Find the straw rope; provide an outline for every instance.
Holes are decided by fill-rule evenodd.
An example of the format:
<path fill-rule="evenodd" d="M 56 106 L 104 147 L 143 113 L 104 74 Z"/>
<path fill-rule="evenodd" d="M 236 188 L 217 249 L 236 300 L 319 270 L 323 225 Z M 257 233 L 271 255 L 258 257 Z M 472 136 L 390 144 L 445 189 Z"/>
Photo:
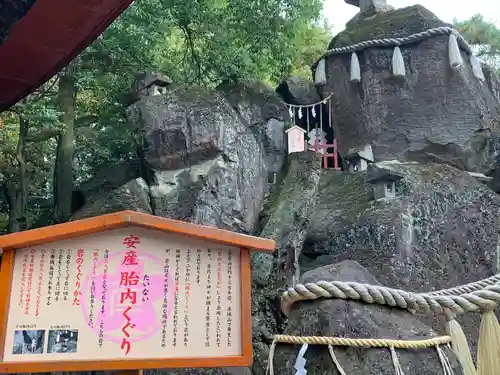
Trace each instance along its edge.
<path fill-rule="evenodd" d="M 484 288 L 487 286 L 496 284 L 500 282 L 500 273 L 488 278 L 467 284 L 447 289 L 440 290 L 428 293 L 422 293 L 433 296 L 438 295 L 458 295 L 466 293 L 470 293 Z"/>
<path fill-rule="evenodd" d="M 274 335 L 274 341 L 281 343 L 296 344 L 305 344 L 324 345 L 343 346 L 369 348 L 385 348 L 408 349 L 417 349 L 433 347 L 440 345 L 451 343 L 452 340 L 450 336 L 442 336 L 421 340 L 406 340 L 384 339 L 359 339 L 335 337 L 313 336 Z"/>
<path fill-rule="evenodd" d="M 304 105 L 300 105 L 287 103 L 284 101 L 280 99 L 277 100 L 279 100 L 284 104 L 289 107 L 294 108 L 308 108 L 317 106 L 322 104 L 326 104 L 329 99 L 335 94 L 333 93 L 330 94 L 330 95 L 320 101 L 317 102 L 312 104 Z"/>
<path fill-rule="evenodd" d="M 356 339 L 335 337 L 309 336 L 275 335 L 272 343 L 269 349 L 269 356 L 267 365 L 266 374 L 274 375 L 274 354 L 278 343 L 295 344 L 293 345 L 302 344 L 302 347 L 298 355 L 295 366 L 296 374 L 306 375 L 304 354 L 309 344 L 318 345 L 327 345 L 330 356 L 335 366 L 341 375 L 347 375 L 336 356 L 334 352 L 333 346 L 344 346 L 360 348 L 389 348 L 396 375 L 404 375 L 396 350 L 397 349 L 421 349 L 434 347 L 437 351 L 445 375 L 453 375 L 453 370 L 446 354 L 439 346 L 447 343 L 448 347 L 452 340 L 451 336 L 443 336 L 420 340 L 369 339 Z"/>
<path fill-rule="evenodd" d="M 459 44 L 467 53 L 472 54 L 472 48 L 461 34 L 456 30 L 450 27 L 437 27 L 418 33 L 413 34 L 406 37 L 396 38 L 391 38 L 375 39 L 364 41 L 348 46 L 330 49 L 323 53 L 311 67 L 315 68 L 321 59 L 332 55 L 356 52 L 369 48 L 380 47 L 390 47 L 413 43 L 433 37 L 444 35 L 449 35 L 453 33 L 457 36 L 457 41 Z M 284 104 L 291 108 L 309 108 L 317 106 L 326 102 L 335 94 L 331 93 L 329 96 L 315 103 L 306 105 L 300 105 L 290 104 L 280 100 Z"/>
<path fill-rule="evenodd" d="M 425 31 L 413 34 L 406 37 L 374 39 L 360 42 L 348 46 L 329 49 L 321 55 L 311 68 L 315 68 L 321 59 L 332 55 L 356 52 L 369 48 L 380 47 L 390 47 L 413 43 L 438 36 L 447 35 L 454 33 L 460 46 L 470 55 L 472 52 L 472 48 L 462 35 L 456 30 L 450 27 L 439 27 L 426 30 Z"/>
<path fill-rule="evenodd" d="M 358 300 L 371 304 L 376 304 L 402 308 L 415 313 L 427 313 L 432 312 L 449 315 L 454 315 L 481 310 L 493 310 L 500 301 L 500 284 L 489 285 L 469 293 L 440 295 L 440 294 L 413 293 L 402 290 L 375 285 L 337 281 L 319 281 L 315 283 L 298 284 L 283 293 L 281 302 L 283 312 L 287 314 L 292 304 L 298 301 L 307 300 L 315 300 L 321 298 L 332 298 Z M 450 290 L 456 292 L 460 289 Z"/>

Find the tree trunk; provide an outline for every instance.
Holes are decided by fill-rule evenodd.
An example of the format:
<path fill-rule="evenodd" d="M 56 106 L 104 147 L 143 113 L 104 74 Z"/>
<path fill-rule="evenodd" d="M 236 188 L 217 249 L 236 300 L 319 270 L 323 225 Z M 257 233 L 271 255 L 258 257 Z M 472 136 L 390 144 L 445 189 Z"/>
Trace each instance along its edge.
<path fill-rule="evenodd" d="M 22 224 L 24 222 L 23 213 L 24 211 L 22 206 L 22 202 L 18 191 L 10 191 L 8 188 L 4 187 L 5 196 L 9 205 L 9 210 L 8 233 L 12 233 L 21 231 L 23 229 Z"/>
<path fill-rule="evenodd" d="M 65 126 L 64 131 L 59 135 L 55 166 L 54 183 L 54 218 L 56 222 L 63 222 L 69 220 L 72 213 L 71 210 L 73 179 L 73 170 L 72 170 L 75 145 L 75 131 L 74 127 L 75 119 L 75 102 L 76 96 L 74 82 L 73 70 L 70 65 L 66 71 L 61 75 L 59 83 L 59 107 L 62 113 L 61 119 Z"/>
<path fill-rule="evenodd" d="M 25 149 L 27 132 L 28 132 L 28 125 L 25 119 L 21 116 L 19 121 L 20 125 L 18 142 L 16 150 L 17 170 L 17 175 L 12 177 L 11 181 L 4 181 L 3 190 L 9 209 L 8 233 L 12 233 L 25 229 L 26 225 L 25 211 L 28 197 L 28 187 L 26 171 Z"/>

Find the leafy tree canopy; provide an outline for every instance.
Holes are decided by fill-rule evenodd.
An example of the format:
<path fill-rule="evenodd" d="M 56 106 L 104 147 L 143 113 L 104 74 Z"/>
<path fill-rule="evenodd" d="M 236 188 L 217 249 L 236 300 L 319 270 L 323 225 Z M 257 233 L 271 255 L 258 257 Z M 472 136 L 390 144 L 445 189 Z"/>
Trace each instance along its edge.
<path fill-rule="evenodd" d="M 478 56 L 484 61 L 492 66 L 500 69 L 500 28 L 494 23 L 490 21 L 486 21 L 482 15 L 477 14 L 465 21 L 454 21 L 455 26 L 464 36 L 470 43 L 476 47 Z"/>
<path fill-rule="evenodd" d="M 157 70 L 167 75 L 177 84 L 194 84 L 212 87 L 223 81 L 259 79 L 274 85 L 281 79 L 292 74 L 310 77 L 310 64 L 326 47 L 331 37 L 331 31 L 321 18 L 322 0 L 142 0 L 136 2 L 93 43 L 61 72 L 25 99 L 0 115 L 0 230 L 15 231 L 68 219 L 73 187 L 91 177 L 97 168 L 137 156 L 134 138 L 130 135 L 125 122 L 126 99 L 136 74 L 147 69 Z"/>

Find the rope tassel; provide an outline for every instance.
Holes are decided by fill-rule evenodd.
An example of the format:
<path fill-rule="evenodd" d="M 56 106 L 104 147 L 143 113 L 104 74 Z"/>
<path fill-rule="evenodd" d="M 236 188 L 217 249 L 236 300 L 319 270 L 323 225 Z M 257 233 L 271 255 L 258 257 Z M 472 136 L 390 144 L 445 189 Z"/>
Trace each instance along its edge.
<path fill-rule="evenodd" d="M 390 347 L 391 356 L 395 370 L 395 374 L 398 375 L 405 375 L 403 371 L 397 354 L 394 347 Z"/>
<path fill-rule="evenodd" d="M 396 77 L 404 77 L 405 75 L 405 66 L 403 56 L 399 47 L 400 46 L 396 46 L 394 49 L 392 60 L 392 74 Z"/>
<path fill-rule="evenodd" d="M 449 360 L 445 352 L 441 349 L 439 345 L 437 345 L 436 348 L 439 359 L 443 368 L 444 375 L 454 375 L 454 372 Z"/>
<path fill-rule="evenodd" d="M 480 60 L 472 53 L 471 52 L 470 59 L 471 66 L 474 74 L 480 81 L 484 81 L 485 79 Z"/>
<path fill-rule="evenodd" d="M 325 58 L 322 58 L 318 63 L 315 73 L 315 84 L 318 85 L 322 85 L 326 84 L 326 65 Z"/>
<path fill-rule="evenodd" d="M 450 66 L 454 69 L 455 69 L 463 65 L 463 62 L 459 46 L 457 41 L 457 37 L 455 33 L 452 32 L 449 37 L 449 42 L 448 47 L 449 51 L 449 60 Z"/>
<path fill-rule="evenodd" d="M 361 80 L 361 76 L 359 60 L 357 55 L 354 51 L 351 56 L 350 73 L 350 82 L 355 83 L 359 83 Z"/>
<path fill-rule="evenodd" d="M 332 345 L 328 345 L 328 349 L 330 356 L 340 375 L 347 375 L 337 358 L 334 352 Z"/>
<path fill-rule="evenodd" d="M 480 326 L 477 361 L 478 361 L 478 375 L 496 375 L 500 374 L 500 327 L 496 315 L 492 310 L 484 312 Z"/>
<path fill-rule="evenodd" d="M 274 367 L 273 363 L 274 359 L 274 355 L 276 347 L 278 341 L 275 338 L 272 343 L 269 350 L 267 367 L 266 368 L 266 375 L 274 375 Z"/>
<path fill-rule="evenodd" d="M 452 348 L 460 363 L 463 370 L 463 375 L 476 375 L 477 373 L 476 369 L 474 365 L 469 346 L 465 335 L 459 323 L 454 319 L 452 319 L 447 321 L 446 327 L 448 334 L 452 339 Z"/>

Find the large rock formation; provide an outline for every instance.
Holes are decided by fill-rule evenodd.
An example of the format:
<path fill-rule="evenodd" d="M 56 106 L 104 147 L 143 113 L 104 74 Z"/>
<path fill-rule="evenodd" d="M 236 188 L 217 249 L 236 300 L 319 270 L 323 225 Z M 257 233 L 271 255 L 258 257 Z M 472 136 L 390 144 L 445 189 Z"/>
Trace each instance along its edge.
<path fill-rule="evenodd" d="M 455 70 L 450 68 L 448 56 L 448 36 L 438 36 L 417 43 L 401 45 L 406 71 L 405 79 L 397 79 L 391 75 L 391 63 L 393 48 L 368 48 L 358 53 L 361 70 L 361 83 L 350 84 L 350 54 L 333 55 L 326 59 L 327 82 L 320 90 L 323 98 L 333 93 L 333 116 L 341 152 L 372 143 L 376 160 L 414 160 L 416 152 L 440 153 L 442 148 L 453 153 L 455 148 L 465 147 L 476 131 L 490 127 L 492 119 L 499 113 L 498 101 L 489 85 L 474 76 L 466 54 L 462 52 L 464 63 L 462 68 Z M 382 13 L 371 19 L 365 19 L 341 32 L 333 39 L 328 48 L 348 46 L 358 42 L 372 39 L 405 37 L 435 27 L 448 26 L 423 7 L 417 6 Z"/>
<path fill-rule="evenodd" d="M 497 212 L 500 208 L 500 197 L 486 186 L 478 182 L 467 173 L 446 165 L 390 162 L 380 162 L 377 168 L 388 169 L 405 177 L 396 183 L 396 198 L 373 200 L 373 186 L 365 182 L 365 172 L 350 174 L 324 170 L 320 182 L 318 201 L 300 262 L 302 272 L 352 258 L 368 269 L 383 285 L 418 292 L 425 292 L 473 282 L 498 272 L 500 229 Z M 471 338 L 477 337 L 476 316 L 467 315 L 464 325 Z M 436 328 L 443 328 L 438 324 Z"/>
<path fill-rule="evenodd" d="M 144 213 L 153 214 L 149 197 L 149 188 L 145 180 L 141 178 L 137 178 L 126 183 L 118 187 L 111 189 L 102 189 L 99 194 L 92 195 L 82 207 L 72 216 L 72 220 L 82 219 L 119 211 L 128 210 L 133 210 Z"/>
<path fill-rule="evenodd" d="M 254 374 L 265 374 L 269 345 L 273 335 L 282 330 L 283 317 L 279 309 L 279 294 L 290 285 L 298 273 L 298 259 L 304 243 L 315 208 L 317 197 L 321 166 L 321 159 L 317 153 L 307 152 L 291 154 L 289 160 L 286 177 L 278 189 L 266 205 L 267 216 L 263 220 L 263 229 L 260 236 L 275 239 L 277 251 L 273 254 L 255 253 L 251 254 L 252 274 L 252 312 L 254 361 L 253 370 Z"/>
<path fill-rule="evenodd" d="M 74 217 L 84 217 L 127 208 L 141 210 L 162 216 L 274 238 L 277 243 L 275 254 L 252 254 L 252 306 L 254 365 L 251 370 L 254 375 L 265 375 L 269 348 L 274 334 L 313 335 L 343 335 L 349 337 L 389 337 L 410 339 L 442 333 L 443 324 L 437 316 L 422 317 L 421 321 L 404 311 L 349 301 L 330 300 L 298 303 L 287 321 L 280 311 L 278 298 L 282 290 L 302 275 L 301 281 L 338 280 L 376 283 L 418 292 L 447 288 L 481 279 L 499 271 L 500 227 L 497 214 L 500 208 L 500 196 L 463 170 L 483 172 L 496 178 L 489 184 L 500 192 L 500 140 L 496 122 L 500 85 L 495 73 L 485 70 L 486 82 L 478 81 L 467 64 L 459 71 L 450 70 L 448 59 L 448 37 L 442 36 L 402 47 L 406 68 L 404 80 L 394 78 L 390 72 L 392 48 L 367 49 L 359 54 L 363 77 L 358 85 L 349 83 L 350 54 L 327 58 L 327 83 L 320 90 L 323 97 L 333 94 L 334 126 L 341 151 L 372 145 L 377 163 L 369 173 L 398 176 L 394 198 L 373 199 L 373 186 L 367 182 L 367 172 L 348 173 L 322 169 L 320 155 L 308 152 L 286 156 L 285 129 L 288 118 L 287 108 L 272 89 L 260 82 L 221 85 L 215 90 L 175 87 L 158 96 L 143 96 L 129 108 L 129 117 L 139 141 L 140 161 L 106 184 L 97 178 L 79 188 L 84 204 Z M 367 39 L 405 36 L 445 24 L 425 9 L 419 6 L 377 14 L 338 34 L 329 48 L 348 45 Z M 395 373 L 387 350 L 337 349 L 338 359 L 350 375 Z M 404 374 L 442 374 L 442 369 L 435 351 L 400 352 Z M 310 348 L 306 357 L 308 374 L 337 373 L 324 349 Z M 276 375 L 293 374 L 297 348 L 278 345 L 275 358 Z M 250 369 L 152 371 L 156 374 L 248 374 Z M 459 317 L 470 339 L 477 337 L 477 316 Z M 306 100 L 307 94 L 293 94 L 297 103 Z M 269 175 L 282 177 L 269 184 Z M 283 89 L 292 92 L 291 80 Z"/>
<path fill-rule="evenodd" d="M 258 216 L 267 188 L 267 173 L 262 150 L 254 135 L 238 114 L 219 92 L 198 88 L 179 88 L 170 90 L 165 95 L 146 97 L 137 102 L 129 108 L 130 119 L 143 134 L 146 164 L 154 171 L 153 186 L 151 186 L 151 195 L 153 210 L 157 215 L 235 230 L 250 232 L 254 230 L 258 221 Z"/>
<path fill-rule="evenodd" d="M 75 219 L 128 209 L 151 213 L 160 216 L 188 221 L 246 233 L 259 231 L 259 214 L 269 187 L 267 179 L 269 170 L 281 175 L 286 157 L 284 128 L 289 116 L 286 107 L 274 91 L 264 84 L 255 82 L 244 84 L 219 87 L 217 91 L 198 88 L 172 88 L 162 95 L 144 96 L 128 108 L 132 130 L 140 141 L 142 160 L 124 163 L 96 173 L 94 178 L 80 186 L 74 194 L 82 207 L 73 215 Z M 286 254 L 289 244 L 296 244 L 297 251 L 301 250 L 311 212 L 303 213 L 304 201 L 285 209 L 277 215 L 287 218 L 287 212 L 294 212 L 289 225 L 292 229 L 296 223 L 302 223 L 297 234 L 289 232 L 283 220 L 276 219 L 265 229 L 270 233 L 280 233 L 282 252 Z M 307 205 L 313 209 L 320 169 L 320 160 L 316 154 L 307 154 L 297 158 L 315 161 L 299 168 L 292 160 L 289 167 L 301 176 L 294 176 L 293 172 L 287 180 L 305 182 L 304 169 L 312 170 L 310 190 L 296 184 L 287 184 L 302 193 L 295 198 L 310 196 Z M 254 307 L 270 329 L 273 333 L 277 324 L 275 313 L 267 315 L 270 310 L 268 297 L 277 295 L 276 291 L 270 287 L 255 294 Z M 194 369 L 147 371 L 151 374 L 180 374 L 243 375 L 251 373 L 248 368 L 229 368 L 225 369 Z M 270 255 L 269 263 L 255 266 L 275 269 L 279 260 Z M 256 355 L 266 350 L 266 344 L 256 346 Z M 256 333 L 257 343 L 261 344 L 262 336 Z M 294 203 L 294 195 L 285 201 Z M 271 275 L 268 281 L 274 281 Z"/>
<path fill-rule="evenodd" d="M 319 336 L 359 338 L 382 338 L 404 340 L 419 340 L 434 337 L 436 333 L 410 313 L 402 310 L 352 301 L 336 300 L 327 300 L 299 303 L 291 313 L 284 334 L 299 336 Z M 394 375 L 395 371 L 390 351 L 386 349 L 343 347 L 334 347 L 334 354 L 347 375 Z M 337 264 L 323 267 L 305 273 L 301 279 L 301 283 L 314 282 L 321 280 L 330 281 L 350 281 L 378 285 L 377 280 L 364 268 L 354 261 L 345 261 Z M 413 350 L 396 350 L 404 375 L 443 375 L 443 369 L 435 348 Z M 319 345 L 314 346 L 310 345 L 305 355 L 307 374 L 311 375 L 330 374 L 341 375 L 329 356 L 327 346 Z M 299 346 L 286 344 L 278 344 L 274 363 L 275 375 L 295 375 L 294 366 Z M 450 350 L 445 349 L 456 375 L 462 374 L 459 364 Z"/>

